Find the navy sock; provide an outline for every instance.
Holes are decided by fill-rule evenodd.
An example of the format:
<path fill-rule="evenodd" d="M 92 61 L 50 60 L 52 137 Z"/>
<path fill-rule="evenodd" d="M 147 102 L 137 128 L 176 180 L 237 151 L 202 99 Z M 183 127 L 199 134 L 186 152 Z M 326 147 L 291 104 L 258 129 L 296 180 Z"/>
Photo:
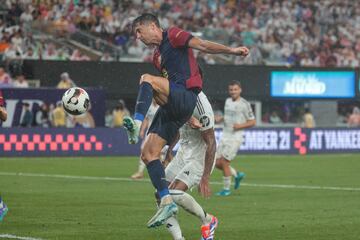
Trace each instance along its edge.
<path fill-rule="evenodd" d="M 142 82 L 140 85 L 139 91 L 135 108 L 135 112 L 134 119 L 137 120 L 143 121 L 151 104 L 153 96 L 153 89 L 150 83 L 146 82 Z"/>
<path fill-rule="evenodd" d="M 160 196 L 160 198 L 165 197 L 163 196 L 169 195 L 168 185 L 166 180 L 165 177 L 165 173 L 164 168 L 159 159 L 152 161 L 147 165 L 147 167 L 148 173 L 153 184 Z"/>

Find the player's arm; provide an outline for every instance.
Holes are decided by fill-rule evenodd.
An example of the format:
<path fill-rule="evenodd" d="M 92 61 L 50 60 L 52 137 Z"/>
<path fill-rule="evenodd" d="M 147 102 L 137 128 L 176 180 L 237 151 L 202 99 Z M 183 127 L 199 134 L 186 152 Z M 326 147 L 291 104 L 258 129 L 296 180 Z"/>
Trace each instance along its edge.
<path fill-rule="evenodd" d="M 7 112 L 5 108 L 0 106 L 0 120 L 2 121 L 6 121 L 7 119 Z"/>
<path fill-rule="evenodd" d="M 189 40 L 188 45 L 190 47 L 196 49 L 205 53 L 214 54 L 229 54 L 242 56 L 246 56 L 250 53 L 248 48 L 243 46 L 234 48 L 230 47 L 217 43 L 201 39 L 197 37 L 193 37 Z"/>
<path fill-rule="evenodd" d="M 206 144 L 205 164 L 204 169 L 203 175 L 200 182 L 199 186 L 199 190 L 203 197 L 208 197 L 211 195 L 211 191 L 209 185 L 209 180 L 212 169 L 215 160 L 216 144 L 214 130 L 215 129 L 211 128 L 204 131 L 202 131 L 201 135 Z"/>
<path fill-rule="evenodd" d="M 250 120 L 247 120 L 245 123 L 241 124 L 234 124 L 233 128 L 235 129 L 233 130 L 239 130 L 248 128 L 252 127 L 256 125 L 256 120 L 254 119 Z"/>

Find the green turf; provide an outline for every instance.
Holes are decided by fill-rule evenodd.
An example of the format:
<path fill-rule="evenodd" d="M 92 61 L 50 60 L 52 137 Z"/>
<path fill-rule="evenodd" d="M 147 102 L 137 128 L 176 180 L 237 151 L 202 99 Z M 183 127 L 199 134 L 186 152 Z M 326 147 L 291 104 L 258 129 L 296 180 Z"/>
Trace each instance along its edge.
<path fill-rule="evenodd" d="M 146 228 L 146 223 L 155 211 L 152 185 L 148 182 L 114 181 L 99 179 L 95 180 L 21 176 L 7 176 L 3 173 L 32 173 L 127 178 L 137 167 L 137 158 L 95 158 L 0 158 L 0 189 L 2 197 L 11 210 L 0 225 L 0 234 L 9 234 L 47 239 L 98 239 L 119 239 L 123 240 L 146 239 L 171 239 L 164 227 L 155 230 Z M 267 239 L 302 239 L 337 239 L 360 239 L 360 191 L 322 190 L 272 188 L 246 185 L 228 197 L 223 198 L 214 196 L 208 200 L 203 200 L 194 190 L 193 194 L 208 211 L 217 215 L 220 222 L 216 235 L 217 239 L 225 240 L 238 239 L 256 240 Z M 327 155 L 302 157 L 298 156 L 244 156 L 233 161 L 236 167 L 241 166 L 247 175 L 244 184 L 272 184 L 341 187 L 360 189 L 360 155 Z M 200 239 L 199 220 L 181 210 L 179 217 L 186 240 Z M 212 177 L 212 181 L 221 181 L 221 175 L 217 170 Z M 221 185 L 212 185 L 213 192 L 220 190 Z"/>

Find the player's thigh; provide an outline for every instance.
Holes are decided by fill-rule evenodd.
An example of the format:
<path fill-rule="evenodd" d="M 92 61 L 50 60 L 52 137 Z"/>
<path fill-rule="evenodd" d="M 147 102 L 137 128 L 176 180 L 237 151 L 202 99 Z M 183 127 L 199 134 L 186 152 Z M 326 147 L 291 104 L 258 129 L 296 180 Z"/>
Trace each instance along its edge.
<path fill-rule="evenodd" d="M 182 170 L 185 165 L 185 164 L 182 160 L 182 158 L 181 153 L 178 152 L 172 160 L 165 169 L 165 173 L 166 179 L 170 183 L 174 181 L 178 173 Z"/>
<path fill-rule="evenodd" d="M 154 118 L 152 123 L 149 128 L 148 131 L 149 134 L 153 133 L 165 140 L 166 143 L 171 144 L 176 136 L 178 131 L 181 126 L 181 125 L 177 123 L 177 121 L 172 119 L 170 115 L 171 115 L 170 110 L 167 108 L 160 106 Z"/>
<path fill-rule="evenodd" d="M 154 133 L 149 133 L 146 137 L 144 143 L 142 147 L 141 156 L 141 158 L 145 163 L 150 162 L 154 160 L 160 159 L 161 153 L 161 151 L 166 144 L 166 140 L 159 136 L 158 134 Z"/>
<path fill-rule="evenodd" d="M 217 159 L 222 158 L 223 158 L 228 161 L 232 161 L 235 157 L 240 147 L 241 143 L 241 141 L 230 139 L 222 139 L 218 147 L 217 154 Z"/>
<path fill-rule="evenodd" d="M 146 78 L 142 77 L 139 83 L 146 82 L 150 83 L 153 89 L 153 96 L 155 100 L 159 105 L 163 105 L 167 103 L 168 102 L 168 98 L 170 94 L 170 87 L 169 80 L 165 78 L 159 77 L 150 77 Z"/>
<path fill-rule="evenodd" d="M 185 183 L 189 190 L 190 189 L 197 185 L 199 185 L 203 172 L 204 166 L 200 164 L 195 161 L 190 161 L 192 162 L 187 162 L 186 164 L 177 175 L 174 179 L 182 182 Z"/>
<path fill-rule="evenodd" d="M 169 186 L 169 190 L 170 189 L 180 190 L 185 192 L 189 189 L 188 188 L 187 184 L 186 184 L 180 180 L 176 179 L 175 178 L 175 182 L 174 180 Z"/>

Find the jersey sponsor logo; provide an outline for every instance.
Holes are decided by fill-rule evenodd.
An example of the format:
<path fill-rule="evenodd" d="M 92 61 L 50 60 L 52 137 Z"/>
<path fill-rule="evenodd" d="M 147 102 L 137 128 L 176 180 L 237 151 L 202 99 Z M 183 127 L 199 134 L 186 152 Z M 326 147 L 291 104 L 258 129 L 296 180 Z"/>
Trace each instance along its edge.
<path fill-rule="evenodd" d="M 190 173 L 189 171 L 188 171 L 184 171 L 184 175 L 185 173 L 188 177 Z"/>
<path fill-rule="evenodd" d="M 208 127 L 210 124 L 210 120 L 208 116 L 203 116 L 200 118 L 200 122 L 202 125 L 202 127 Z"/>
<path fill-rule="evenodd" d="M 168 77 L 168 73 L 166 69 L 164 67 L 161 72 L 162 77 L 166 78 L 167 80 L 169 76 Z"/>

